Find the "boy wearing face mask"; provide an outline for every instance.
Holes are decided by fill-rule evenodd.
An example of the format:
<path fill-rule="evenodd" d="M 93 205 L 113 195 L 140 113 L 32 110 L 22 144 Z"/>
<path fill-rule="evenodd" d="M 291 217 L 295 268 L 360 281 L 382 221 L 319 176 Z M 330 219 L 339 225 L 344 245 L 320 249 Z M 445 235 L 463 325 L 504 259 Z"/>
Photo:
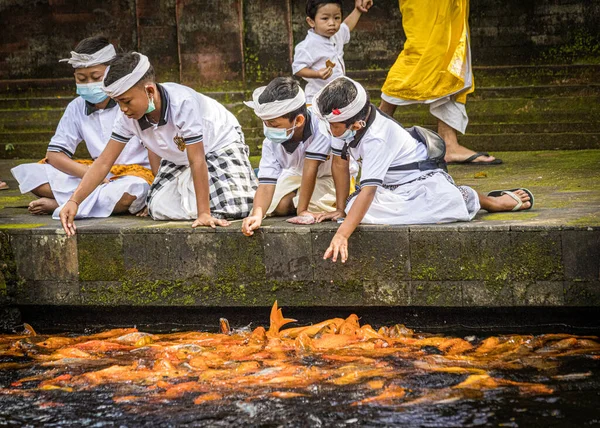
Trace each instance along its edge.
<path fill-rule="evenodd" d="M 317 118 L 307 106 L 304 92 L 292 77 L 280 77 L 275 79 L 266 86 L 256 89 L 253 94 L 253 101 L 246 103 L 263 122 L 265 139 L 262 148 L 262 155 L 258 174 L 259 186 L 255 196 L 252 213 L 243 221 L 242 232 L 249 237 L 260 226 L 265 215 L 285 216 L 296 213 L 301 216 L 311 216 L 318 219 L 323 212 L 327 213 L 335 210 L 335 188 L 331 173 L 331 140 L 330 136 L 319 132 Z"/>
<path fill-rule="evenodd" d="M 71 54 L 71 58 L 60 61 L 73 65 L 78 97 L 69 103 L 49 144 L 45 160 L 41 163 L 20 165 L 10 170 L 18 182 L 22 193 L 31 192 L 40 198 L 30 203 L 28 209 L 33 214 L 56 214 L 54 218 L 58 218 L 57 208 L 67 201 L 89 168 L 91 161 L 77 161 L 73 159 L 77 146 L 84 140 L 88 151 L 93 159 L 98 158 L 106 146 L 118 109 L 115 102 L 102 91 L 102 80 L 108 64 L 116 55 L 115 48 L 105 37 L 97 36 L 82 40 Z M 82 202 L 79 217 L 107 217 L 112 213 L 137 212 L 144 208 L 146 196 L 152 177 L 147 151 L 137 138 L 115 162 L 120 166 L 113 171 L 121 176 L 123 172 L 130 175 L 116 179 L 114 174 L 104 175 L 104 184 L 98 187 L 89 198 Z"/>
<path fill-rule="evenodd" d="M 218 102 L 186 86 L 174 83 L 156 83 L 154 69 L 145 55 L 135 52 L 119 55 L 112 61 L 104 79 L 103 90 L 118 103 L 121 111 L 114 123 L 111 136 L 105 150 L 86 175 L 68 203 L 61 209 L 60 216 L 63 227 L 69 236 L 75 233 L 74 219 L 78 211 L 78 206 L 99 183 L 121 153 L 129 148 L 134 138 L 139 138 L 153 156 L 163 159 L 148 196 L 148 213 L 154 220 L 194 220 L 192 227 L 203 226 L 217 227 L 230 225 L 226 218 L 242 218 L 249 214 L 256 188 L 256 179 L 248 157 L 249 151 L 237 119 Z"/>

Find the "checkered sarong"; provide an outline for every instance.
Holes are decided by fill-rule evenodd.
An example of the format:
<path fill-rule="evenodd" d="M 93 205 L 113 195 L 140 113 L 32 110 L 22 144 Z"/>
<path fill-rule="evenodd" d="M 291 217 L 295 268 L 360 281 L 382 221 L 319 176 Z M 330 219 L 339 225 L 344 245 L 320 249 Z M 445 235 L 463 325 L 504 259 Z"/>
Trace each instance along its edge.
<path fill-rule="evenodd" d="M 252 208 L 253 200 L 257 187 L 257 179 L 249 161 L 249 147 L 241 141 L 238 141 L 206 155 L 206 161 L 208 169 L 209 179 L 210 207 L 211 215 L 216 218 L 243 218 L 248 216 Z M 178 165 L 166 160 L 162 160 L 157 176 L 150 189 L 147 202 L 149 206 L 154 195 L 166 184 L 180 175 L 190 166 Z"/>

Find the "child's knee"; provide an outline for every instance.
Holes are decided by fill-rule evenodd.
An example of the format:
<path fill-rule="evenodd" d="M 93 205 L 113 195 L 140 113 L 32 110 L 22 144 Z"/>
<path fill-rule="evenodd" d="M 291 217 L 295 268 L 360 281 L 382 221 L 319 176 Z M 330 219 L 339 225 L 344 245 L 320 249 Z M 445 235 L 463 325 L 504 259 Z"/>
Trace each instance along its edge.
<path fill-rule="evenodd" d="M 295 207 L 293 201 L 294 196 L 295 198 L 295 193 L 293 192 L 286 195 L 282 198 L 277 206 L 273 212 L 273 215 L 278 216 L 286 216 L 295 213 Z"/>

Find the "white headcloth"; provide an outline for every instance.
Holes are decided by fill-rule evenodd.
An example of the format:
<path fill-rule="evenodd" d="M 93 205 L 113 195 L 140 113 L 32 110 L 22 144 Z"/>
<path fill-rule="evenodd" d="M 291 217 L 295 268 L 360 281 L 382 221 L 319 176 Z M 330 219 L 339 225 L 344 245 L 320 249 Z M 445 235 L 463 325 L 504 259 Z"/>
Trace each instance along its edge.
<path fill-rule="evenodd" d="M 134 54 L 138 55 L 139 59 L 138 63 L 132 72 L 124 76 L 107 86 L 104 83 L 102 89 L 109 97 L 114 98 L 120 96 L 136 84 L 146 73 L 150 67 L 150 63 L 147 56 L 137 52 L 131 52 Z M 110 65 L 105 72 L 103 83 L 110 69 Z"/>
<path fill-rule="evenodd" d="M 78 53 L 74 51 L 70 51 L 71 57 L 59 60 L 59 62 L 67 62 L 73 66 L 73 68 L 84 68 L 106 63 L 113 59 L 116 55 L 115 47 L 110 43 L 109 45 L 92 54 L 88 54 Z"/>
<path fill-rule="evenodd" d="M 253 100 L 251 101 L 244 101 L 245 105 L 253 109 L 256 115 L 263 121 L 273 119 L 279 117 L 296 110 L 305 104 L 306 102 L 305 94 L 301 87 L 294 98 L 284 100 L 280 100 L 259 104 L 259 98 L 266 88 L 265 86 L 255 89 L 252 96 Z"/>
<path fill-rule="evenodd" d="M 340 76 L 330 82 L 313 97 L 313 108 L 321 119 L 325 120 L 330 123 L 343 122 L 354 117 L 354 116 L 360 112 L 367 102 L 367 95 L 365 89 L 357 82 L 345 76 Z M 324 90 L 334 82 L 339 79 L 345 79 L 353 83 L 357 91 L 357 96 L 350 104 L 342 108 L 335 109 L 331 112 L 321 112 L 318 105 L 319 98 Z"/>

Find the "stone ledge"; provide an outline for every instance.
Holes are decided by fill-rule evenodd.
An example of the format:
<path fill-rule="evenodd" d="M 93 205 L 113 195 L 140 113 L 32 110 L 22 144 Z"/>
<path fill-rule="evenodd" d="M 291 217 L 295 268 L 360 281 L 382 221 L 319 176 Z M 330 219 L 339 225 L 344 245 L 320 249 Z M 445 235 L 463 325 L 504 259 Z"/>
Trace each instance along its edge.
<path fill-rule="evenodd" d="M 3 278 L 0 297 L 7 304 L 171 306 L 267 306 L 277 299 L 291 306 L 500 306 L 600 306 L 600 227 L 563 228 L 559 226 L 460 224 L 421 226 L 361 226 L 349 241 L 351 256 L 345 265 L 322 260 L 322 256 L 337 226 L 333 223 L 295 227 L 279 220 L 268 220 L 263 228 L 249 239 L 239 232 L 239 222 L 227 228 L 192 230 L 187 222 L 171 224 L 119 217 L 102 221 L 81 222 L 76 238 L 67 238 L 56 225 L 29 229 L 5 229 L 0 232 Z"/>

